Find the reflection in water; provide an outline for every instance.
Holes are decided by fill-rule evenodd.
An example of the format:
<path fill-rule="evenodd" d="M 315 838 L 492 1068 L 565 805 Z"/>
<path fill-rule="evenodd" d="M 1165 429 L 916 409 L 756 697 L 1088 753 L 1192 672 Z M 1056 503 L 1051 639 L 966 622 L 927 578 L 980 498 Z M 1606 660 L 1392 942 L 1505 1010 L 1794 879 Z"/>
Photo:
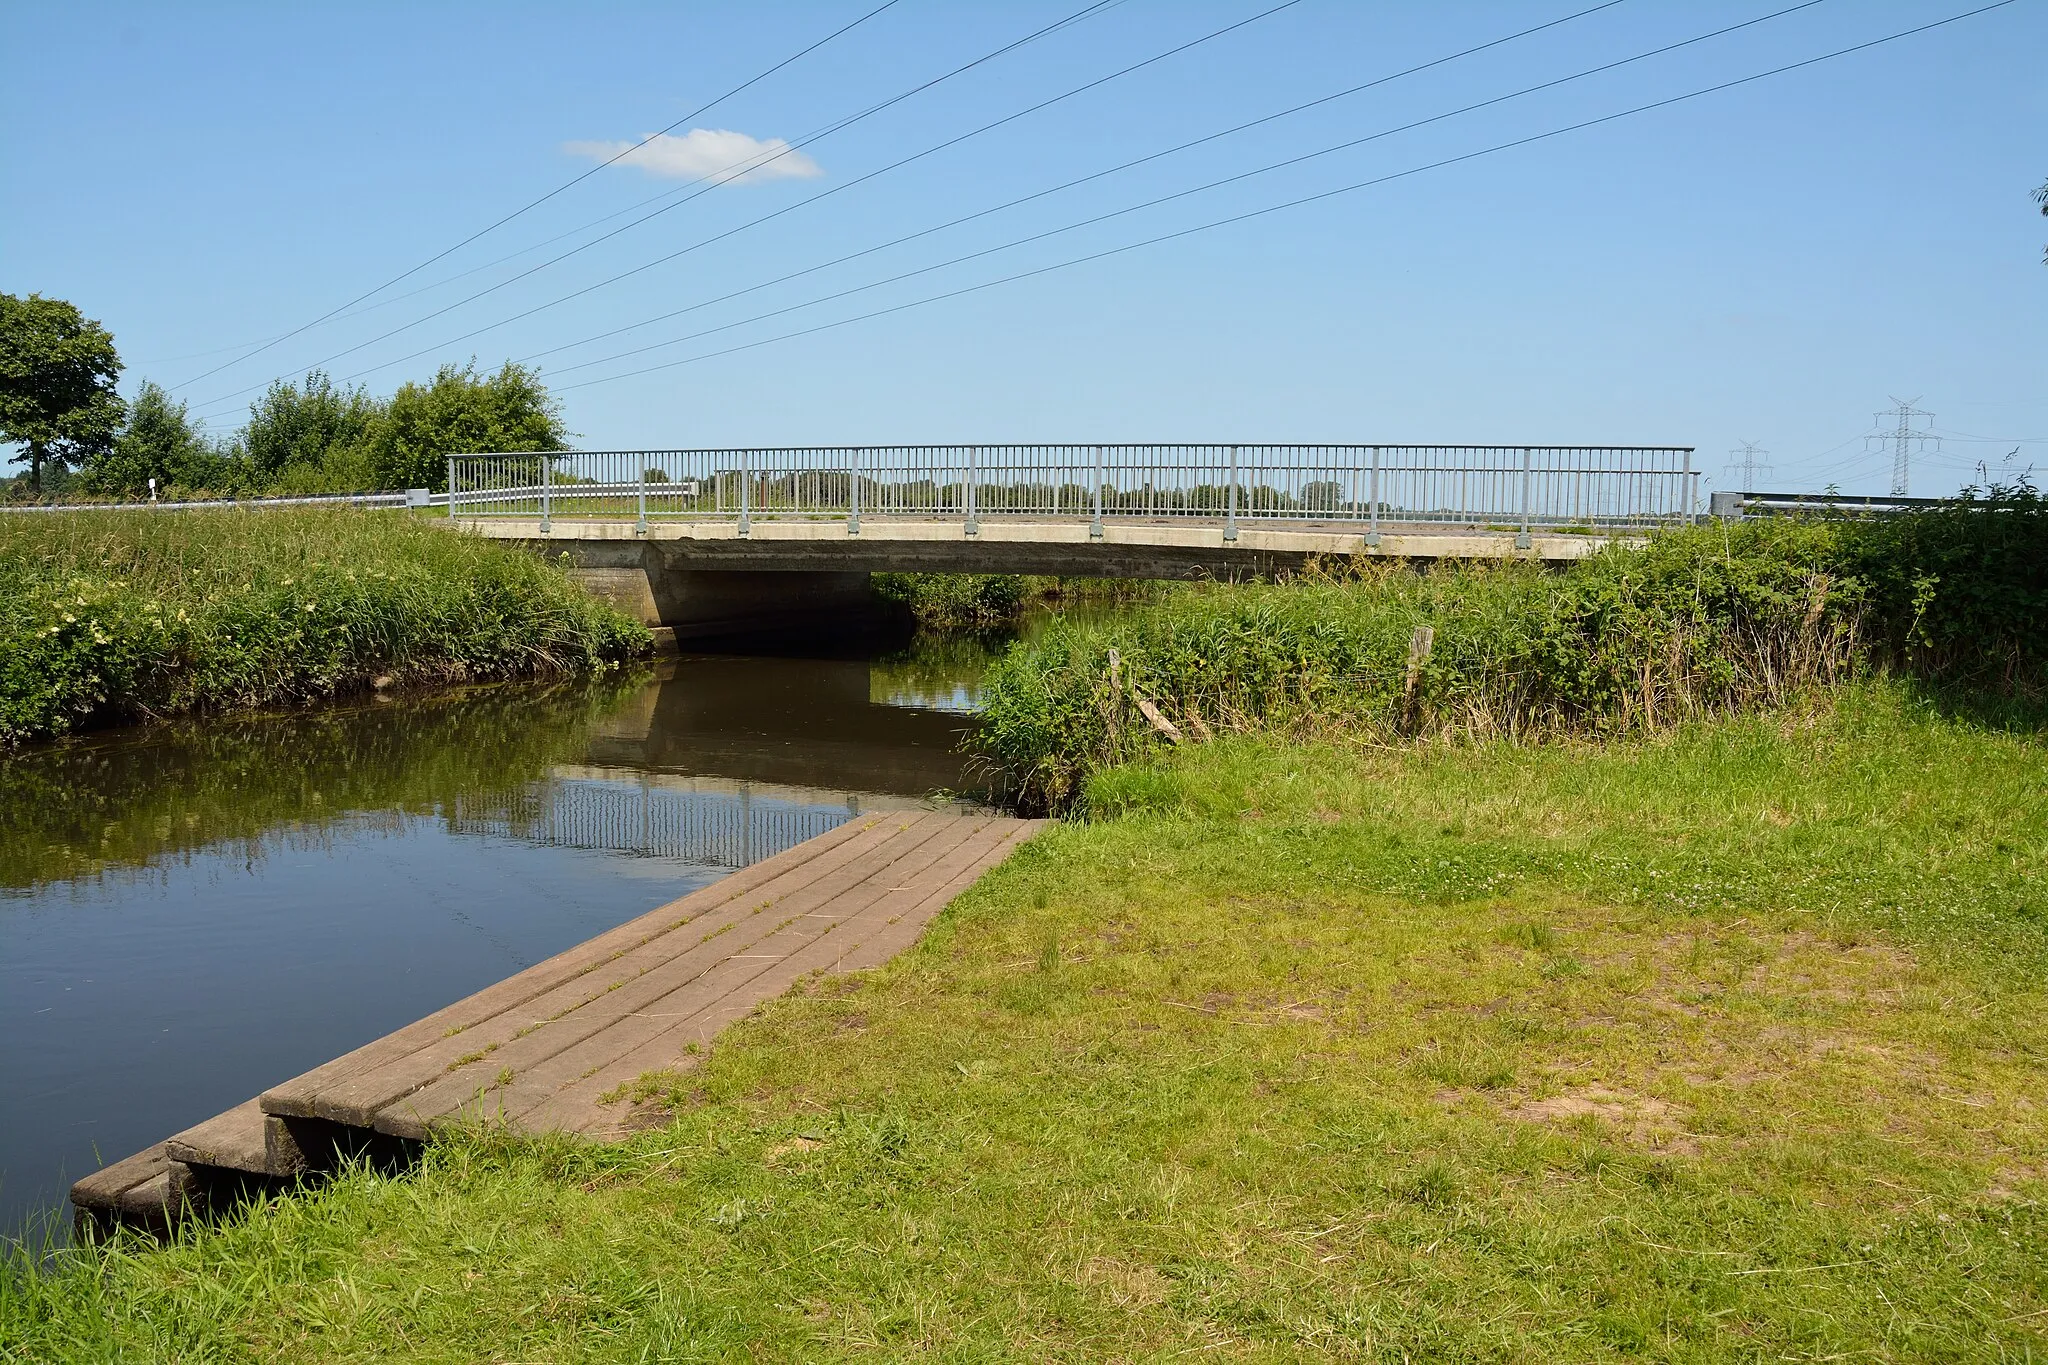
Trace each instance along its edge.
<path fill-rule="evenodd" d="M 868 810 L 909 806 L 970 787 L 971 764 L 959 752 L 983 650 L 917 648 L 877 663 L 854 651 L 838 657 L 697 655 L 593 682 L 484 689 L 306 713 L 191 721 L 102 735 L 0 757 L 0 1157 L 0 1232 L 60 1202 L 68 1181 L 656 905 Z"/>
<path fill-rule="evenodd" d="M 970 723 L 965 716 L 872 702 L 869 660 L 697 655 L 667 665 L 659 681 L 597 726 L 588 748 L 592 762 L 652 771 L 920 798 L 935 791 L 959 789 L 964 781 L 961 747 Z"/>
<path fill-rule="evenodd" d="M 953 636 L 921 636 L 909 647 L 876 660 L 869 674 L 869 701 L 886 706 L 919 708 L 968 715 L 980 706 L 980 679 L 1011 637 L 1007 634 L 978 633 Z"/>
<path fill-rule="evenodd" d="M 457 692 L 404 702 L 274 716 L 242 716 L 170 723 L 0 756 L 0 892 L 169 862 L 201 849 L 261 859 L 282 834 L 299 841 L 342 823 L 367 831 L 365 821 L 431 813 L 456 793 L 512 789 L 581 752 L 581 737 L 604 715 L 642 690 L 642 682 L 614 677 L 604 682 Z"/>
<path fill-rule="evenodd" d="M 801 792 L 782 799 L 756 794 L 751 784 L 732 784 L 733 791 L 671 791 L 652 784 L 665 779 L 642 776 L 638 782 L 557 776 L 504 798 L 458 799 L 450 818 L 450 828 L 462 834 L 515 838 L 534 845 L 624 854 L 737 870 L 830 830 L 859 812 L 860 800 L 850 797 L 843 809 L 806 800 Z"/>

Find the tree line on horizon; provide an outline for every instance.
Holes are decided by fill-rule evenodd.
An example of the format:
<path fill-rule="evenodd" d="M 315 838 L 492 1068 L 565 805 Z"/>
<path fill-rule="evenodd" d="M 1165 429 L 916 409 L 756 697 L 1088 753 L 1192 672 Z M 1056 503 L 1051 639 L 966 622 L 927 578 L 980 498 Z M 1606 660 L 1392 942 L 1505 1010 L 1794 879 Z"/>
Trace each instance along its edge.
<path fill-rule="evenodd" d="M 567 449 L 569 431 L 536 371 L 510 361 L 494 372 L 481 372 L 475 362 L 442 365 L 427 382 L 407 381 L 387 398 L 335 380 L 316 368 L 299 381 L 274 380 L 234 432 L 212 435 L 189 416 L 188 404 L 147 379 L 130 399 L 115 388 L 124 370 L 110 331 L 65 300 L 0 293 L 0 441 L 18 447 L 9 462 L 27 467 L 0 482 L 0 499 L 19 500 L 147 497 L 154 479 L 158 495 L 306 494 L 446 486 L 446 457 L 470 451 L 542 451 Z"/>

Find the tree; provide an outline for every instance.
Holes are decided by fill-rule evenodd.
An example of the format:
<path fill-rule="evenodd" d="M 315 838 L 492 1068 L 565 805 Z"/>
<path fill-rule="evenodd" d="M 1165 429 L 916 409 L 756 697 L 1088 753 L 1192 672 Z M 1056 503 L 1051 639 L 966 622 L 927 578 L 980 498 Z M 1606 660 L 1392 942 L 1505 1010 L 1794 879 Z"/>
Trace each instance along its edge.
<path fill-rule="evenodd" d="M 122 368 L 110 334 L 98 322 L 84 318 L 75 306 L 62 300 L 0 294 L 0 440 L 25 448 L 12 462 L 28 462 L 32 487 L 42 490 L 46 465 L 69 466 L 105 452 L 121 426 L 124 405 L 114 387 Z"/>
<path fill-rule="evenodd" d="M 463 453 L 556 451 L 566 449 L 568 436 L 557 401 L 551 398 L 535 372 L 510 361 L 489 377 L 480 376 L 473 361 L 465 366 L 444 365 L 428 385 L 407 382 L 394 394 L 370 446 L 369 468 L 381 488 L 420 487 L 446 489 L 446 457 Z"/>
<path fill-rule="evenodd" d="M 261 400 L 251 404 L 249 419 L 240 439 L 249 471 L 259 484 L 274 484 L 290 470 L 304 476 L 325 474 L 329 483 L 359 471 L 362 454 L 383 415 L 381 407 L 364 388 L 336 384 L 326 373 L 315 369 L 306 376 L 303 385 L 281 380 L 273 382 Z"/>
<path fill-rule="evenodd" d="M 194 429 L 184 401 L 174 401 L 162 387 L 147 380 L 128 408 L 128 422 L 109 450 L 85 465 L 85 484 L 93 493 L 143 495 L 153 477 L 161 488 L 218 489 L 227 481 L 226 460 Z"/>

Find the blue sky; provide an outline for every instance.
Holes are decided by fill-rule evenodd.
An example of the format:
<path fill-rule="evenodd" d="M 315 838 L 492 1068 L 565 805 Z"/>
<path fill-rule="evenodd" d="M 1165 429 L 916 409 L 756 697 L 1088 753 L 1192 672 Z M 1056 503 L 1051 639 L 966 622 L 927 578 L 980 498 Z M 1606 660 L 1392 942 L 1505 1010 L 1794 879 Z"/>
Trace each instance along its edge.
<path fill-rule="evenodd" d="M 446 361 L 532 359 L 557 389 L 585 447 L 1077 439 L 1692 444 L 1716 484 L 1741 440 L 1770 450 L 1774 484 L 1882 491 L 1890 460 L 1861 439 L 1889 399 L 1918 397 L 1945 441 L 1915 463 L 1914 493 L 1947 492 L 2008 455 L 2048 469 L 2048 226 L 2028 197 L 2048 176 L 2048 12 L 2028 0 L 1918 36 L 1694 101 L 888 316 L 619 379 L 624 372 L 777 336 L 1405 170 L 1792 62 L 1973 8 L 1968 0 L 1829 0 L 1679 51 L 829 303 L 811 300 L 1471 104 L 1782 9 L 1791 2 L 1628 0 L 1538 34 L 930 236 L 589 345 L 583 341 L 1588 8 L 1593 2 L 1399 4 L 1304 0 L 1166 60 L 810 204 L 874 169 L 1276 5 L 1125 0 L 813 142 L 738 183 L 683 189 L 687 177 L 778 138 L 795 141 L 1080 10 L 1085 3 L 899 3 L 693 121 L 645 156 L 607 168 L 347 315 L 238 360 L 235 348 L 297 328 L 425 259 L 865 12 L 881 0 L 810 4 L 10 5 L 0 12 L 11 77 L 0 89 L 0 289 L 68 297 L 113 330 L 135 383 L 162 381 L 222 429 L 239 423 L 254 388 L 317 363 L 383 392 Z M 586 226 L 672 190 L 670 211 L 469 303 L 463 298 L 633 218 Z M 739 231 L 614 284 L 603 280 L 737 227 Z M 604 357 L 712 328 L 725 330 L 622 360 Z"/>

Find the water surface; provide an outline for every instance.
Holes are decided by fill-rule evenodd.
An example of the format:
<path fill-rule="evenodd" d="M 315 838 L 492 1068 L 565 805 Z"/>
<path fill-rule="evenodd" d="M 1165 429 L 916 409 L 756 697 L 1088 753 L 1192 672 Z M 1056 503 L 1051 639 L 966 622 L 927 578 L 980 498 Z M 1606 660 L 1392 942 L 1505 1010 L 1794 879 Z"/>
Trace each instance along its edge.
<path fill-rule="evenodd" d="M 973 765 L 960 754 L 986 649 L 957 643 L 904 648 L 688 656 L 639 673 L 571 684 L 506 686 L 310 712 L 222 718 L 113 732 L 0 758 L 0 1174 L 0 1231 L 60 1205 L 70 1181 L 569 946 L 863 811 L 954 799 L 977 785 Z"/>

